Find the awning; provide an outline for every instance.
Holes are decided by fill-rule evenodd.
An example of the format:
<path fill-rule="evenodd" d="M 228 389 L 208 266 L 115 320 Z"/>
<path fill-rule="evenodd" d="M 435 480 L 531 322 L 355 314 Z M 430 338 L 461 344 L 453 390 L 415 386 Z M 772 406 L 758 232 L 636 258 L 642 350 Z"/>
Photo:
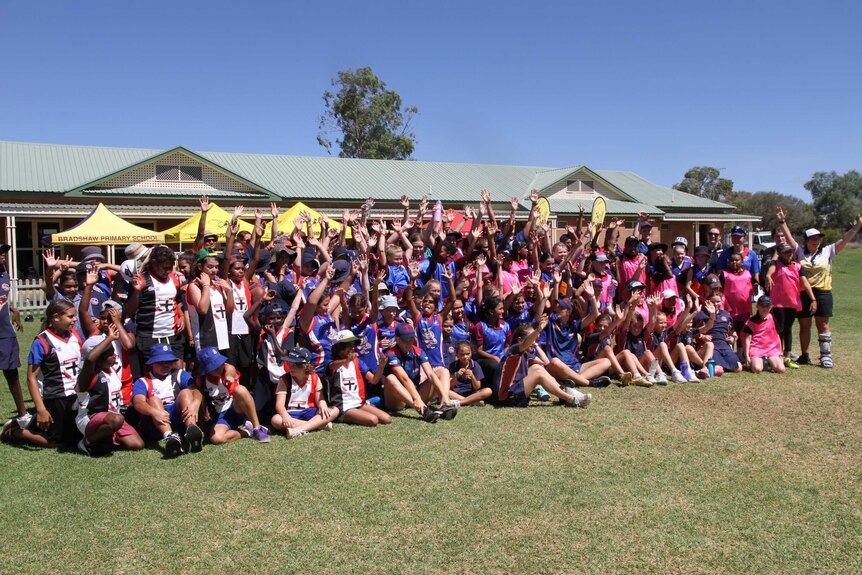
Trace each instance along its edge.
<path fill-rule="evenodd" d="M 194 215 L 181 223 L 164 231 L 165 241 L 172 242 L 191 243 L 196 239 L 200 222 L 201 212 L 197 211 Z M 219 234 L 219 241 L 225 241 L 225 234 L 233 216 L 211 201 L 210 208 L 207 213 L 205 229 Z M 253 233 L 254 225 L 239 219 L 239 230 Z"/>
<path fill-rule="evenodd" d="M 79 223 L 66 231 L 51 235 L 51 243 L 58 244 L 111 245 L 120 244 L 128 244 L 133 242 L 148 243 L 164 243 L 164 233 L 156 232 L 132 224 L 115 215 L 100 202 L 97 207 Z"/>
<path fill-rule="evenodd" d="M 666 213 L 660 218 L 664 221 L 671 222 L 759 222 L 763 219 L 759 216 L 731 213 Z"/>

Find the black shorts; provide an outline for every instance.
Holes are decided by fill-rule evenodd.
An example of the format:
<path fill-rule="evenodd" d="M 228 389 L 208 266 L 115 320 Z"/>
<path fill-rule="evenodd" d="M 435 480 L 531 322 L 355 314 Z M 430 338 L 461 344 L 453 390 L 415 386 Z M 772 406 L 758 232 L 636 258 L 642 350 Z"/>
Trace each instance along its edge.
<path fill-rule="evenodd" d="M 252 343 L 252 336 L 249 334 L 231 334 L 229 337 L 230 349 L 227 355 L 229 363 L 242 371 L 250 367 L 255 361 L 254 353 Z"/>
<path fill-rule="evenodd" d="M 727 370 L 732 371 L 737 369 L 740 363 L 738 355 L 729 345 L 725 344 L 726 345 L 716 345 L 714 348 L 713 358 L 716 364 Z"/>
<path fill-rule="evenodd" d="M 75 419 L 77 415 L 77 395 L 66 396 L 66 397 L 50 399 L 43 399 L 44 406 L 54 421 L 45 433 L 37 428 L 37 417 L 33 417 L 27 429 L 34 433 L 43 433 L 52 443 L 75 443 L 81 436 L 76 425 Z"/>
<path fill-rule="evenodd" d="M 145 363 L 149 357 L 151 347 L 156 344 L 170 344 L 173 352 L 177 358 L 182 359 L 185 355 L 185 346 L 186 340 L 184 332 L 167 338 L 153 338 L 151 334 L 145 334 L 137 333 L 136 347 L 139 352 L 141 365 Z"/>
<path fill-rule="evenodd" d="M 16 370 L 20 367 L 19 346 L 17 337 L 13 337 L 11 338 L 0 338 L 0 370 Z"/>
<path fill-rule="evenodd" d="M 823 317 L 828 318 L 833 316 L 833 297 L 831 291 L 812 289 L 817 305 L 817 309 L 813 316 L 816 317 Z M 801 300 L 802 310 L 797 313 L 797 318 L 808 318 L 812 317 L 810 310 L 811 299 L 805 291 L 801 295 Z"/>
<path fill-rule="evenodd" d="M 499 402 L 499 406 L 514 407 L 527 407 L 529 404 L 529 397 L 525 396 L 524 393 L 510 393 L 507 399 Z"/>

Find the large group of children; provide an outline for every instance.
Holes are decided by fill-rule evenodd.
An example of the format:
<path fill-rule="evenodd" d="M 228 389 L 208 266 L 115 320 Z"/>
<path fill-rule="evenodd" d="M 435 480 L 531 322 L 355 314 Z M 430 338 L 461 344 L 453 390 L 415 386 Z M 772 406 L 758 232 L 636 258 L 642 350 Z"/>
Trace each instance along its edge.
<path fill-rule="evenodd" d="M 453 228 L 455 214 L 422 200 L 415 212 L 402 197 L 403 216 L 390 221 L 372 219 L 372 198 L 355 211 L 344 210 L 341 227 L 303 212 L 289 234 L 278 233 L 278 206 L 271 205 L 271 241 L 264 241 L 264 212 L 256 209 L 254 232 L 239 231 L 240 205 L 226 230 L 207 230 L 208 198 L 201 197 L 200 229 L 193 249 L 177 255 L 170 246 L 129 245 L 122 265 L 107 264 L 100 247 L 87 246 L 76 261 L 45 250 L 47 306 L 43 328 L 28 351 L 27 384 L 36 412 L 30 415 L 10 379 L 18 360 L 9 353 L 0 358 L 20 414 L 3 425 L 1 441 L 46 446 L 73 445 L 88 455 L 144 448 L 146 439 L 158 442 L 167 457 L 201 451 L 205 442 L 220 444 L 248 437 L 268 443 L 272 432 L 294 438 L 341 423 L 369 426 L 391 423 L 391 413 L 411 408 L 427 423 L 453 419 L 462 406 L 522 406 L 555 398 L 565 406 L 584 408 L 592 401 L 586 387 L 684 384 L 744 370 L 779 373 L 811 361 L 807 354 L 812 316 L 817 321 L 822 367 L 831 367 L 831 259 L 862 228 L 862 219 L 837 243 L 822 247 L 822 234 L 810 228 L 797 246 L 780 209 L 775 248 L 760 256 L 745 245 L 746 229 L 733 227 L 729 246 L 716 228 L 708 244 L 689 250 L 688 238 L 678 236 L 670 246 L 655 240 L 648 214 L 639 215 L 633 236 L 620 237 L 623 219 L 596 225 L 581 218 L 554 242 L 552 231 L 535 204 L 524 224 L 516 222 L 517 198 L 507 218 L 496 218 L 489 193 L 483 190 L 479 209 L 465 208 L 467 227 Z M 5 295 L 0 294 L 0 329 L 21 322 Z M 799 316 L 803 355 L 792 354 L 793 322 Z M 5 247 L 0 247 L 0 264 L 5 268 Z"/>

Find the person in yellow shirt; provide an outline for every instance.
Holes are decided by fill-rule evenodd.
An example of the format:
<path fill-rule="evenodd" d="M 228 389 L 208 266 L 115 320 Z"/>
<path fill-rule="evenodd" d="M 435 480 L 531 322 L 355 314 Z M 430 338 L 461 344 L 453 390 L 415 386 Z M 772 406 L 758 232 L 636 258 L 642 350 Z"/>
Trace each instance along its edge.
<path fill-rule="evenodd" d="M 797 244 L 785 221 L 786 212 L 779 206 L 775 211 L 788 243 L 795 251 L 795 257 L 801 263 L 802 274 L 810 283 L 814 296 L 815 306 L 811 306 L 812 300 L 806 292 L 801 294 L 802 309 L 799 313 L 801 355 L 796 363 L 803 364 L 812 364 L 808 352 L 811 336 L 811 318 L 814 317 L 819 340 L 821 367 L 832 368 L 834 364 L 831 351 L 831 335 L 829 323 L 833 308 L 832 285 L 832 259 L 862 230 L 862 213 L 857 217 L 853 227 L 849 230 L 835 243 L 823 246 L 823 235 L 817 228 L 809 228 L 803 233 L 804 241 L 802 245 Z"/>

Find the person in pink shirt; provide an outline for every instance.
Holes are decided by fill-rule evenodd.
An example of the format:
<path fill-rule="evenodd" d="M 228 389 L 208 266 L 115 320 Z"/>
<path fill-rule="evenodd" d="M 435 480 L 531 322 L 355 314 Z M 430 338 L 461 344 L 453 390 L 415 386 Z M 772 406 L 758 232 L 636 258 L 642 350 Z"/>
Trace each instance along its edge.
<path fill-rule="evenodd" d="M 816 313 L 817 306 L 811 286 L 806 277 L 801 276 L 801 264 L 792 260 L 794 251 L 790 245 L 781 244 L 776 247 L 777 260 L 774 265 L 770 266 L 766 274 L 765 286 L 773 302 L 772 314 L 776 328 L 782 343 L 785 367 L 797 369 L 799 365 L 791 359 L 793 325 L 798 312 L 802 310 L 801 295 L 801 289 L 808 293 L 810 304 L 810 313 Z"/>
<path fill-rule="evenodd" d="M 751 273 L 743 268 L 742 255 L 734 253 L 729 257 L 729 269 L 720 272 L 720 279 L 723 287 L 724 297 L 723 308 L 727 310 L 733 318 L 735 331 L 739 334 L 745 323 L 751 315 L 751 304 L 754 293 L 754 285 Z"/>
<path fill-rule="evenodd" d="M 742 364 L 754 373 L 761 373 L 764 369 L 765 362 L 768 362 L 770 370 L 776 373 L 784 373 L 786 369 L 783 360 L 781 345 L 781 341 L 778 335 L 773 317 L 770 313 L 772 306 L 772 299 L 767 295 L 759 297 L 756 308 L 756 313 L 746 321 L 742 331 Z"/>

